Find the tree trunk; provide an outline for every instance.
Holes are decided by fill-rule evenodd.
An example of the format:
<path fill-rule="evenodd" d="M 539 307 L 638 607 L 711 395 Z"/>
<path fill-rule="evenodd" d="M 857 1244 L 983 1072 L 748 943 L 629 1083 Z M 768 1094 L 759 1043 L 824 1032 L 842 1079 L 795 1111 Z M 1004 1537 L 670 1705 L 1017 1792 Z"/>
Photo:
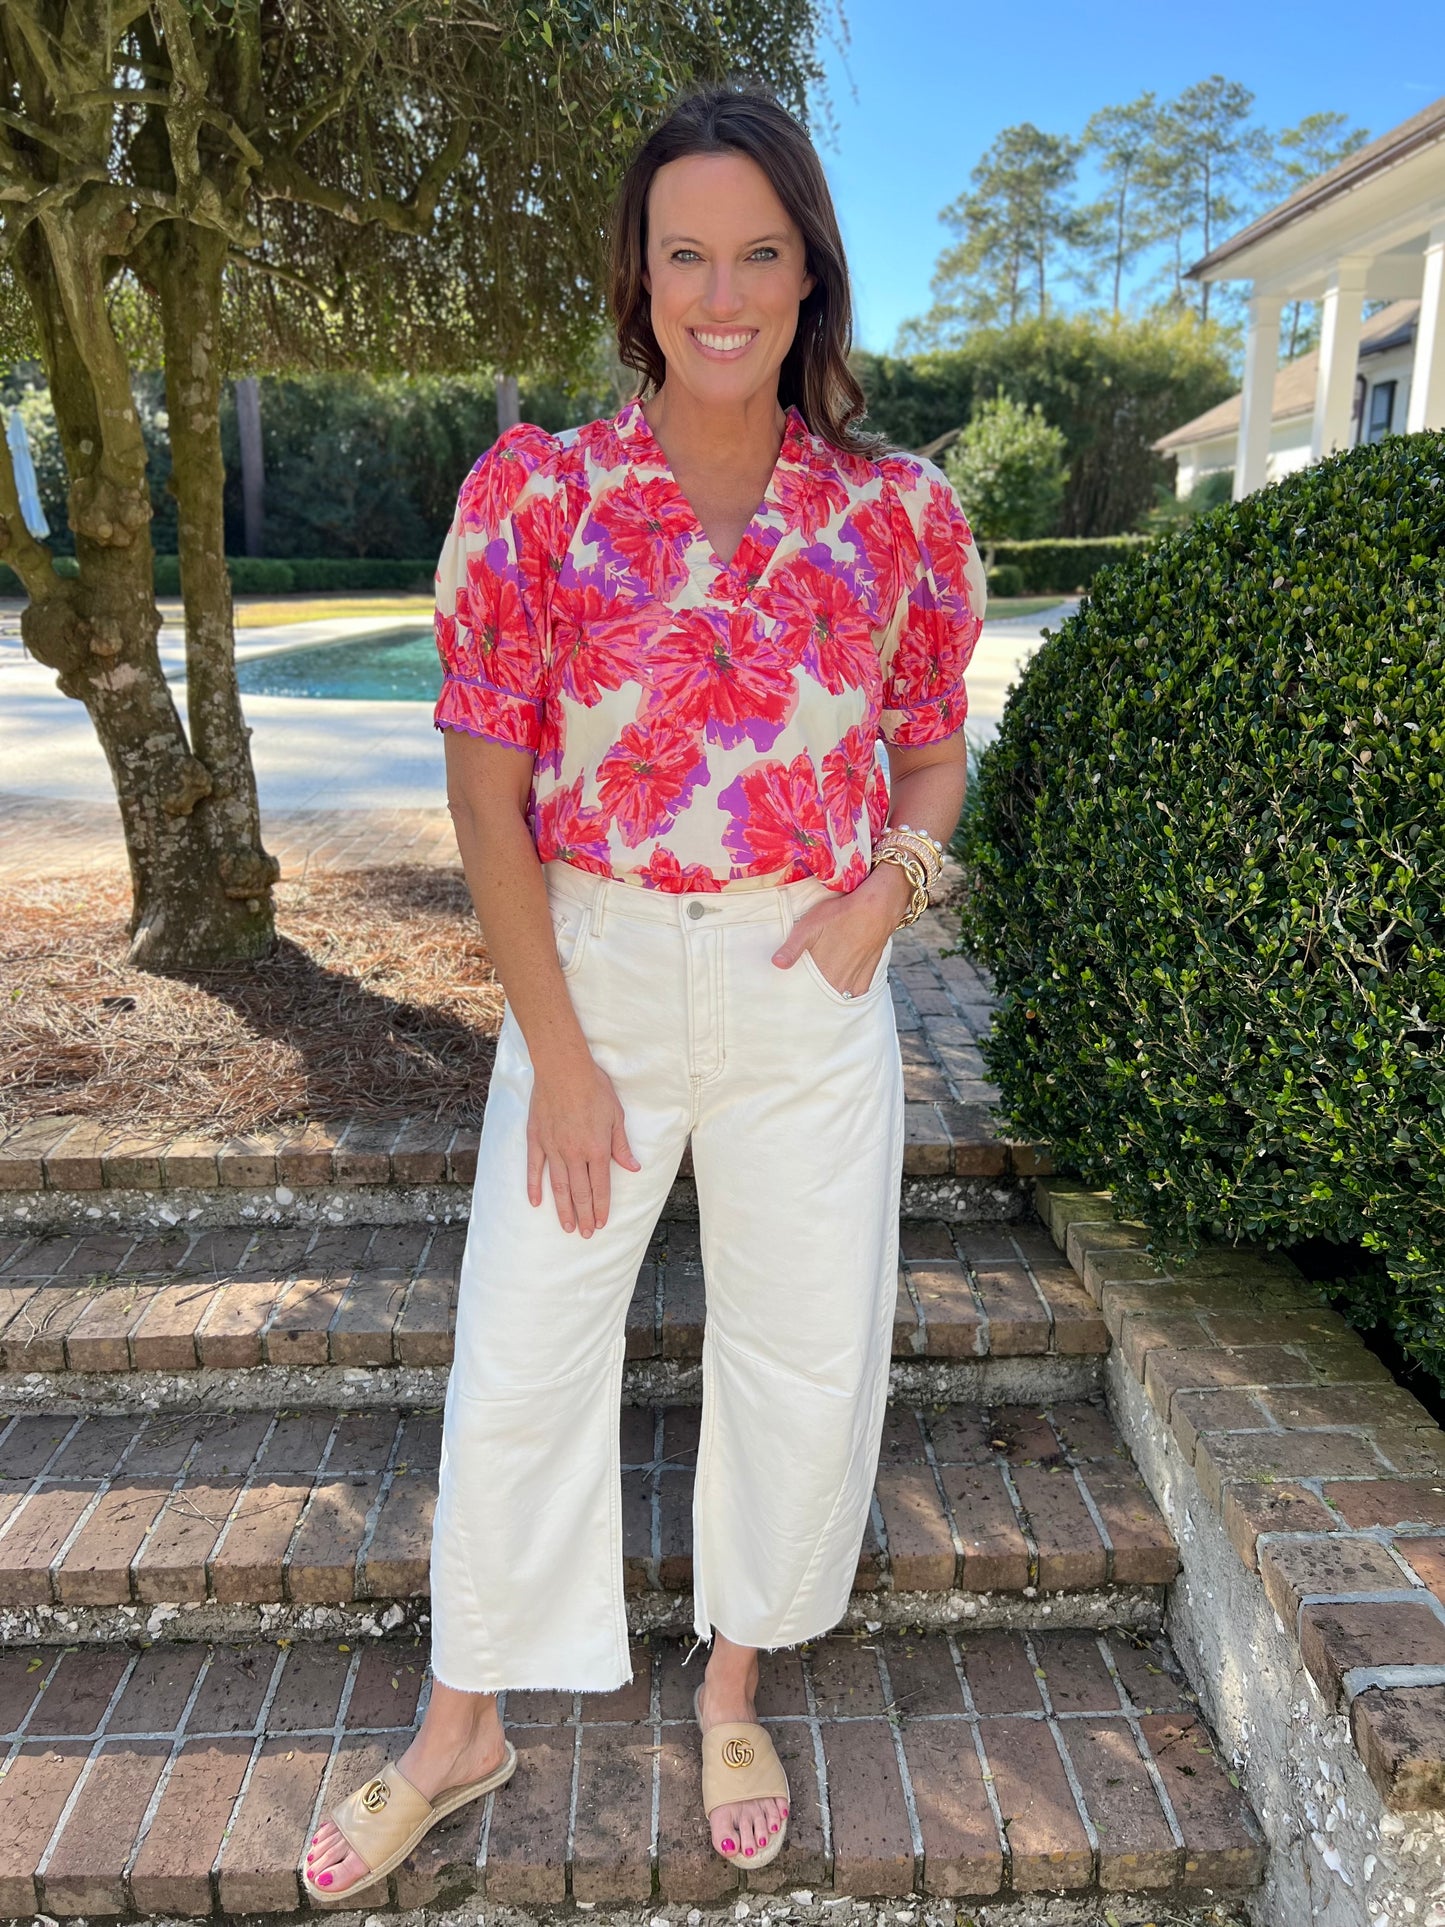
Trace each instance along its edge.
<path fill-rule="evenodd" d="M 191 746 L 211 778 L 204 810 L 210 842 L 210 866 L 229 928 L 227 955 L 263 955 L 275 939 L 271 888 L 280 866 L 262 847 L 257 790 L 235 670 L 233 603 L 224 550 L 224 471 L 220 427 L 222 279 L 227 243 L 215 230 L 173 222 L 154 229 L 142 249 L 142 264 L 153 273 L 162 319 L 172 473 L 169 486 L 178 504 L 178 548 L 186 627 L 187 711 Z"/>
<path fill-rule="evenodd" d="M 235 394 L 241 463 L 245 550 L 248 557 L 260 557 L 264 552 L 264 459 L 258 379 L 253 376 L 236 379 Z"/>
<path fill-rule="evenodd" d="M 108 317 L 104 265 L 109 237 L 90 230 L 83 208 L 31 223 L 11 257 L 34 314 L 70 480 L 68 503 L 79 567 L 78 580 L 59 579 L 46 549 L 28 539 L 10 509 L 15 487 L 7 452 L 0 518 L 0 551 L 19 571 L 31 600 L 22 615 L 22 638 L 33 657 L 56 671 L 59 690 L 85 704 L 110 767 L 119 805 L 132 882 L 131 962 L 159 971 L 265 955 L 274 940 L 268 892 L 227 888 L 218 858 L 217 812 L 208 806 L 216 782 L 204 760 L 191 753 L 156 646 L 160 620 L 154 592 L 145 447 L 130 391 L 128 367 Z"/>

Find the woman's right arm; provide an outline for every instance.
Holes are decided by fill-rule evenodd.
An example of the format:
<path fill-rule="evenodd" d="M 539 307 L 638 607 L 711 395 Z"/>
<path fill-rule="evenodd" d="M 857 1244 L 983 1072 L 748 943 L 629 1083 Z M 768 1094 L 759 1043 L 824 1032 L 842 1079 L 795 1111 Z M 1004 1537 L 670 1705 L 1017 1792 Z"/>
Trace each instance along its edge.
<path fill-rule="evenodd" d="M 468 888 L 494 967 L 523 1036 L 535 1074 L 528 1126 L 527 1189 L 531 1204 L 541 1205 L 543 1171 L 548 1175 L 562 1229 L 588 1236 L 606 1221 L 610 1206 L 611 1162 L 614 1157 L 628 1169 L 641 1168 L 627 1141 L 622 1108 L 610 1079 L 592 1057 L 559 964 L 545 880 L 525 815 L 535 754 L 450 728 L 444 730 L 447 795 Z"/>

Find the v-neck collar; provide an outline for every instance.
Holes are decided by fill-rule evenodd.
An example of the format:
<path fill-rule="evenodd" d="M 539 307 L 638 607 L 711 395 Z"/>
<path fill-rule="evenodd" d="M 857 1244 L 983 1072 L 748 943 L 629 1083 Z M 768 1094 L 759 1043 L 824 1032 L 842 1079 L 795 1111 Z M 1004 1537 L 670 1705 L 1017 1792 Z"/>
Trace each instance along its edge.
<path fill-rule="evenodd" d="M 786 527 L 787 511 L 782 496 L 790 474 L 806 465 L 810 432 L 799 408 L 791 402 L 785 410 L 785 425 L 776 462 L 763 496 L 729 563 L 722 562 L 702 527 L 644 413 L 640 397 L 625 403 L 612 420 L 630 459 L 653 470 L 664 480 L 716 576 L 750 587 L 755 585 Z"/>

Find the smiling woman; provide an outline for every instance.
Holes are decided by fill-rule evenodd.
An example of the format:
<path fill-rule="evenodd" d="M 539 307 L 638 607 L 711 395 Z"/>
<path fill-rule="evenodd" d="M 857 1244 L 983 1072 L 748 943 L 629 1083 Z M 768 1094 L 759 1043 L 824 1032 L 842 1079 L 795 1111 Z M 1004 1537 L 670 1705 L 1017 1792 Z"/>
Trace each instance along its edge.
<path fill-rule="evenodd" d="M 755 1708 L 760 1653 L 826 1633 L 847 1610 L 880 1451 L 896 1295 L 904 1118 L 901 1052 L 887 980 L 893 932 L 922 913 L 965 789 L 965 673 L 982 623 L 984 574 L 963 509 L 938 467 L 857 431 L 864 400 L 847 364 L 851 300 L 823 168 L 802 127 L 760 88 L 722 84 L 682 99 L 631 163 L 616 205 L 611 286 L 621 359 L 644 379 L 616 414 L 552 434 L 526 423 L 507 430 L 464 478 L 437 574 L 436 632 L 450 804 L 467 879 L 507 1001 L 487 1100 L 461 1281 L 432 1546 L 433 1690 L 422 1731 L 397 1767 L 336 1809 L 311 1843 L 307 1890 L 335 1902 L 383 1871 L 452 1796 L 477 1797 L 513 1769 L 496 1699 L 505 1690 L 615 1691 L 631 1677 L 621 1530 L 618 1414 L 628 1298 L 686 1148 L 691 1148 L 708 1296 L 699 1451 L 692 1509 L 693 1630 L 712 1647 L 697 1698 L 704 1806 L 716 1852 L 749 1872 L 774 1860 L 788 1831 L 789 1780 Z"/>

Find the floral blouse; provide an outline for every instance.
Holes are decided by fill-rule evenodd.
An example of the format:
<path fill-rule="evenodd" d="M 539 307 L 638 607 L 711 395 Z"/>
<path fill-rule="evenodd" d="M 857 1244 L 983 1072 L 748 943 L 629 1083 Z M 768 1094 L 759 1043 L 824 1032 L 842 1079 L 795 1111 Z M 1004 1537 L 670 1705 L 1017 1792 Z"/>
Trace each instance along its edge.
<path fill-rule="evenodd" d="M 540 855 L 635 885 L 682 893 L 776 885 L 814 875 L 841 893 L 862 882 L 889 803 L 877 742 L 907 748 L 937 742 L 959 729 L 968 713 L 964 674 L 982 624 L 985 575 L 969 526 L 950 483 L 930 460 L 894 452 L 874 461 L 840 451 L 812 432 L 792 405 L 765 498 L 727 565 L 713 552 L 635 398 L 612 416 L 554 434 L 525 423 L 506 430 L 466 476 L 436 573 L 436 640 L 444 674 L 433 722 L 535 753 L 526 817 Z"/>

